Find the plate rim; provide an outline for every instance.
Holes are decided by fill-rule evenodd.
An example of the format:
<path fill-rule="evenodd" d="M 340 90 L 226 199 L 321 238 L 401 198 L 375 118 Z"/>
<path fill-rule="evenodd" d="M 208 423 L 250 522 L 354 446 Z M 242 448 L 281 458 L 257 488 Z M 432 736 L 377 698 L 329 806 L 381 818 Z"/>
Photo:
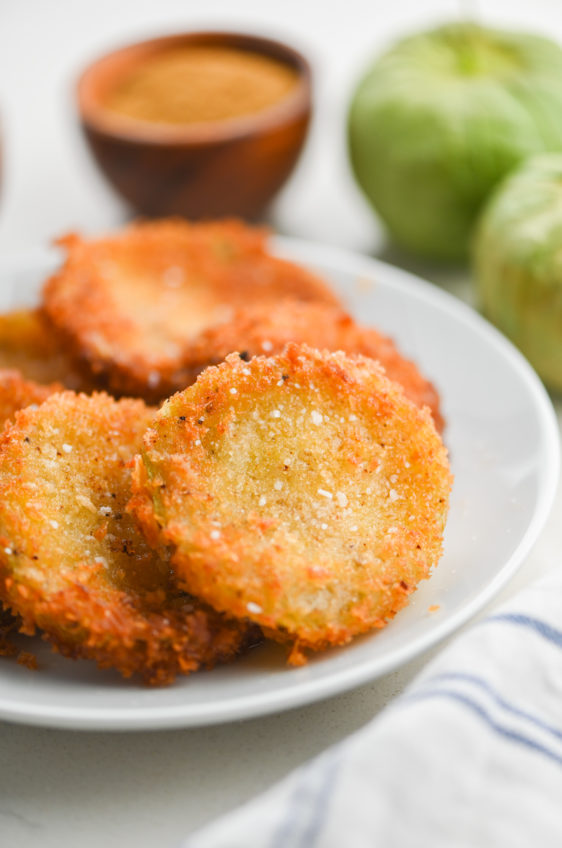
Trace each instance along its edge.
<path fill-rule="evenodd" d="M 319 265 L 349 274 L 377 279 L 380 274 L 384 286 L 391 285 L 407 295 L 449 314 L 487 337 L 494 347 L 519 373 L 533 401 L 543 438 L 543 451 L 549 459 L 542 471 L 542 481 L 529 523 L 519 543 L 494 577 L 475 596 L 471 601 L 428 631 L 417 636 L 414 643 L 396 647 L 385 657 L 376 658 L 374 670 L 368 661 L 346 668 L 319 680 L 301 681 L 295 686 L 259 695 L 241 695 L 213 705 L 199 704 L 191 708 L 189 703 L 153 707 L 69 707 L 38 705 L 26 701 L 3 704 L 0 692 L 0 720 L 27 725 L 66 729 L 100 731 L 130 731 L 184 728 L 217 725 L 244 719 L 250 719 L 305 706 L 348 691 L 393 671 L 416 658 L 454 633 L 488 605 L 514 575 L 530 551 L 549 517 L 558 488 L 560 468 L 560 436 L 555 410 L 546 390 L 536 373 L 518 349 L 475 309 L 437 285 L 408 271 L 375 258 L 342 248 L 294 237 L 276 236 L 272 240 L 273 251 L 279 256 L 312 266 Z M 0 261 L 0 275 L 17 272 L 25 273 L 43 269 L 61 256 L 55 248 L 4 257 Z"/>

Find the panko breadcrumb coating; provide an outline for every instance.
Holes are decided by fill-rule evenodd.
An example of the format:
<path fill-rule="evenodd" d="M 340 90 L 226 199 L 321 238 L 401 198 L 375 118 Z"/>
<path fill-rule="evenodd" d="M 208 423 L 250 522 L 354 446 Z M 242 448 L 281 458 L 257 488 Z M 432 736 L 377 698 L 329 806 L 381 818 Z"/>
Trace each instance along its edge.
<path fill-rule="evenodd" d="M 9 420 L 13 419 L 15 412 L 32 404 L 38 405 L 55 392 L 64 390 L 60 384 L 42 385 L 30 380 L 25 380 L 17 370 L 5 369 L 0 369 L 0 430 Z M 0 600 L 0 656 L 14 656 L 19 653 L 18 649 L 9 638 L 12 633 L 19 629 L 20 623 L 17 618 L 11 615 L 8 611 L 3 609 Z"/>
<path fill-rule="evenodd" d="M 314 350 L 302 345 L 289 344 L 283 353 L 246 362 L 236 355 L 202 373 L 194 385 L 165 402 L 144 439 L 143 453 L 136 459 L 131 506 L 150 543 L 172 551 L 171 561 L 181 584 L 219 610 L 257 622 L 270 637 L 293 644 L 291 662 L 303 662 L 302 650 L 346 643 L 356 634 L 385 625 L 404 604 L 421 579 L 426 578 L 440 557 L 451 479 L 446 451 L 427 408 L 416 407 L 373 360 Z"/>
<path fill-rule="evenodd" d="M 324 282 L 306 270 L 267 253 L 266 230 L 251 228 L 238 221 L 190 223 L 179 219 L 136 224 L 110 237 L 89 241 L 73 235 L 60 241 L 67 251 L 67 258 L 61 269 L 47 281 L 43 291 L 44 311 L 56 332 L 77 358 L 113 393 L 140 396 L 155 402 L 186 386 L 189 378 L 189 349 L 194 338 L 206 328 L 229 317 L 233 309 L 250 301 L 272 304 L 285 297 L 337 304 L 337 299 Z"/>
<path fill-rule="evenodd" d="M 272 310 L 271 305 L 251 304 L 236 311 L 231 320 L 209 328 L 193 343 L 190 359 L 194 369 L 193 378 L 208 365 L 221 363 L 229 353 L 238 352 L 248 359 L 256 355 L 268 355 L 279 353 L 288 342 L 304 343 L 311 347 L 333 351 L 341 350 L 350 355 L 360 354 L 378 360 L 384 367 L 388 377 L 400 383 L 408 397 L 419 406 L 427 405 L 431 410 L 437 428 L 441 431 L 444 425 L 437 390 L 420 372 L 415 364 L 401 355 L 393 341 L 373 328 L 357 325 L 351 317 L 332 305 L 321 303 L 300 303 L 294 300 L 283 300 Z"/>
<path fill-rule="evenodd" d="M 90 392 L 93 387 L 90 379 L 80 373 L 70 355 L 63 349 L 51 327 L 46 322 L 39 310 L 21 309 L 0 315 L 0 369 L 17 369 L 25 379 L 34 381 L 41 384 L 59 383 L 67 389 Z"/>
<path fill-rule="evenodd" d="M 138 672 L 148 684 L 168 684 L 178 675 L 234 657 L 250 639 L 249 626 L 227 620 L 176 588 L 170 577 L 169 563 L 149 549 L 125 508 L 129 498 L 132 459 L 154 412 L 141 401 L 128 400 L 116 401 L 104 394 L 89 396 L 66 392 L 52 396 L 37 408 L 27 408 L 0 434 L 0 597 L 6 607 L 23 619 L 22 631 L 32 633 L 37 626 L 64 656 L 94 659 L 101 668 L 116 667 L 125 677 Z"/>
<path fill-rule="evenodd" d="M 33 381 L 24 379 L 19 371 L 10 369 L 0 369 L 0 430 L 6 422 L 12 419 L 17 411 L 33 404 L 37 405 L 41 403 L 54 393 L 63 391 L 63 386 L 57 383 L 46 385 L 40 384 Z"/>

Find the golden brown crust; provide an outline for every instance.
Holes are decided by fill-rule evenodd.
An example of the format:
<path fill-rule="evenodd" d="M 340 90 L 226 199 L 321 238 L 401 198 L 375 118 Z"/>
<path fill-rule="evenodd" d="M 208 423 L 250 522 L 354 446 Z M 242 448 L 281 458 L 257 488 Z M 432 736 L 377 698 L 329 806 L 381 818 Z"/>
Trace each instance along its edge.
<path fill-rule="evenodd" d="M 269 355 L 279 353 L 288 342 L 302 343 L 321 350 L 342 351 L 350 355 L 360 354 L 378 360 L 383 366 L 389 378 L 401 384 L 407 396 L 419 406 L 427 405 L 431 410 L 437 429 L 442 432 L 444 426 L 437 389 L 420 372 L 415 364 L 401 355 L 393 341 L 373 328 L 357 325 L 351 317 L 336 307 L 321 303 L 300 303 L 294 300 L 284 300 L 271 309 L 271 305 L 253 304 L 237 310 L 230 321 L 213 326 L 204 331 L 194 343 L 190 352 L 190 361 L 193 368 L 193 380 L 206 366 L 221 363 L 229 353 L 238 352 L 247 359 L 257 355 Z"/>
<path fill-rule="evenodd" d="M 0 315 L 0 369 L 18 369 L 24 378 L 43 384 L 60 383 L 63 387 L 77 391 L 89 392 L 93 390 L 93 382 L 80 372 L 70 355 L 63 349 L 54 333 L 41 315 L 40 310 L 22 309 Z"/>
<path fill-rule="evenodd" d="M 41 403 L 54 393 L 63 391 L 63 386 L 57 383 L 46 385 L 40 384 L 33 381 L 24 379 L 18 370 L 0 369 L 0 430 L 6 422 L 12 419 L 17 411 L 30 405 Z"/>
<path fill-rule="evenodd" d="M 0 429 L 10 420 L 14 418 L 15 412 L 32 404 L 40 404 L 52 394 L 63 389 L 60 384 L 42 385 L 33 381 L 24 379 L 19 371 L 8 369 L 0 369 Z M 0 656 L 18 656 L 20 651 L 11 638 L 19 629 L 22 621 L 3 608 L 0 600 Z M 25 664 L 30 655 L 23 651 L 21 655 Z M 0 315 L 0 325 L 2 319 Z"/>
<path fill-rule="evenodd" d="M 32 633 L 37 626 L 64 656 L 92 658 L 102 667 L 116 667 L 125 677 L 138 672 L 148 684 L 167 684 L 177 675 L 233 657 L 246 644 L 249 627 L 228 621 L 174 587 L 166 560 L 155 555 L 147 546 L 125 509 L 128 500 L 131 462 L 153 413 L 142 401 L 117 401 L 104 394 L 89 396 L 66 392 L 52 396 L 39 407 L 22 410 L 0 436 L 0 597 L 6 607 L 22 618 L 24 632 Z"/>
<path fill-rule="evenodd" d="M 289 344 L 282 354 L 243 361 L 237 354 L 202 373 L 195 384 L 163 404 L 146 436 L 142 455 L 136 459 L 131 507 L 151 543 L 172 548 L 172 563 L 182 584 L 219 610 L 256 621 L 272 637 L 293 643 L 292 662 L 302 661 L 301 649 L 344 643 L 357 634 L 386 624 L 440 557 L 451 479 L 446 452 L 427 409 L 416 408 L 373 360 Z"/>
<path fill-rule="evenodd" d="M 238 221 L 191 223 L 179 220 L 134 224 L 117 235 L 94 241 L 85 241 L 74 235 L 60 241 L 68 249 L 65 265 L 47 282 L 43 293 L 45 314 L 62 340 L 106 387 L 118 394 L 135 395 L 156 401 L 187 385 L 190 347 L 193 339 L 205 328 L 228 317 L 232 309 L 250 300 L 271 304 L 282 297 L 337 303 L 337 299 L 324 282 L 306 270 L 267 253 L 265 230 L 251 228 Z"/>

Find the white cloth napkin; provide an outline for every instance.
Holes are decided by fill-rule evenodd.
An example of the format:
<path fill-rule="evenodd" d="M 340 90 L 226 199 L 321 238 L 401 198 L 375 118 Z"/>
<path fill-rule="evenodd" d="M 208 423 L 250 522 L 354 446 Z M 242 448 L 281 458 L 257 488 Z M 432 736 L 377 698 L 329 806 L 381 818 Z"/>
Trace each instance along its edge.
<path fill-rule="evenodd" d="M 367 726 L 300 769 L 260 797 L 189 838 L 182 848 L 441 848 L 560 848 L 562 844 L 562 568 L 557 569 L 457 638 L 433 661 L 405 692 Z"/>

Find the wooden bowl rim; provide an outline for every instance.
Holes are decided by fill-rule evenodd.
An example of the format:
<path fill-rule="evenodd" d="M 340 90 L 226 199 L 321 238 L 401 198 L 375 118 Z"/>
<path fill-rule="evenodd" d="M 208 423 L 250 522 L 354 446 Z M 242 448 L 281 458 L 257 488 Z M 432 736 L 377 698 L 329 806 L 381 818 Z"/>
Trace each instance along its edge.
<path fill-rule="evenodd" d="M 305 116 L 311 111 L 312 85 L 312 71 L 308 60 L 298 51 L 283 42 L 259 35 L 227 30 L 201 30 L 162 36 L 126 45 L 103 55 L 86 67 L 79 77 L 76 87 L 78 109 L 82 123 L 89 129 L 118 140 L 163 146 L 200 146 L 248 137 L 274 130 Z M 100 101 L 96 91 L 100 78 L 111 78 L 112 67 L 119 73 L 126 66 L 141 62 L 148 56 L 181 44 L 219 45 L 235 47 L 275 58 L 295 68 L 298 74 L 297 84 L 285 98 L 269 107 L 251 115 L 211 122 L 176 125 L 137 120 L 107 109 Z"/>

